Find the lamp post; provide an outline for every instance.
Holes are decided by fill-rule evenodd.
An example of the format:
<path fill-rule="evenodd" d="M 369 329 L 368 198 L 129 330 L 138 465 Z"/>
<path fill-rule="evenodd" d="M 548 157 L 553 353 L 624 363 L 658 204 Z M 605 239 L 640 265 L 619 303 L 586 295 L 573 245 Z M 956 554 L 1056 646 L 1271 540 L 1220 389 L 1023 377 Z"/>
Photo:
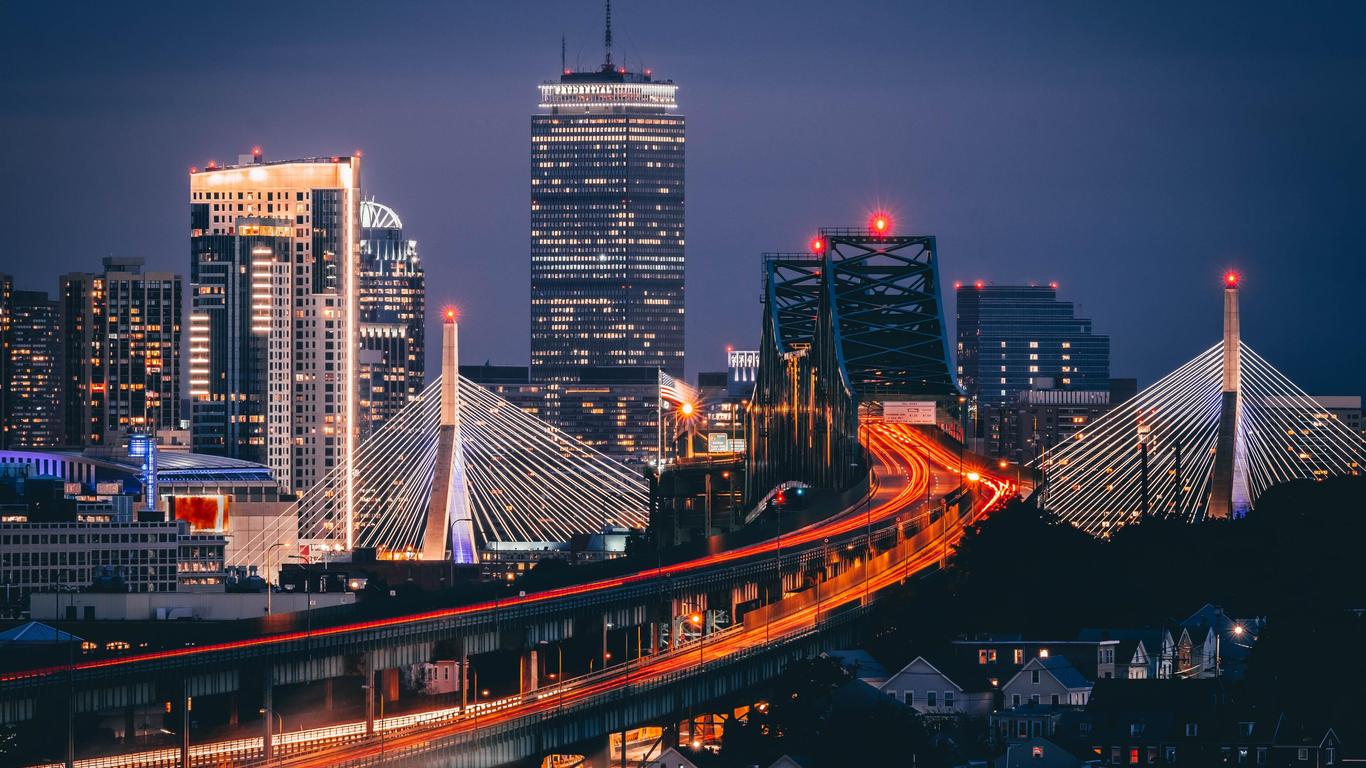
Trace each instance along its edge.
<path fill-rule="evenodd" d="M 258 710 L 260 714 L 268 718 L 272 717 L 278 720 L 278 729 L 276 739 L 282 745 L 283 734 L 285 725 L 283 715 L 273 709 L 268 709 L 263 707 Z"/>

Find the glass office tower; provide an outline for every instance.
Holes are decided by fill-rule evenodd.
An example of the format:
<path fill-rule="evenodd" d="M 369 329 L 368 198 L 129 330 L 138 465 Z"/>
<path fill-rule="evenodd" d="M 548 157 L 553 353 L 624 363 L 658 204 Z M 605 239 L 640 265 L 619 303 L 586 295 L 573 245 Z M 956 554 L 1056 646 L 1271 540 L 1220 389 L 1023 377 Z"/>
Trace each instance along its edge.
<path fill-rule="evenodd" d="M 1015 402 L 1022 391 L 1038 389 L 1108 390 L 1110 383 L 1110 337 L 1093 333 L 1090 319 L 1077 317 L 1073 303 L 1058 300 L 1055 286 L 1013 286 L 976 284 L 957 287 L 958 374 L 963 388 L 983 406 L 996 406 Z"/>
<path fill-rule="evenodd" d="M 651 366 L 682 377 L 684 356 L 684 117 L 678 114 L 673 82 L 655 80 L 649 70 L 637 74 L 612 65 L 609 51 L 606 64 L 592 72 L 565 70 L 559 80 L 540 84 L 540 113 L 531 120 L 531 378 L 537 382 L 574 382 L 584 366 Z"/>
<path fill-rule="evenodd" d="M 360 348 L 358 366 L 358 403 L 360 439 L 364 440 L 423 391 L 425 370 L 424 348 L 425 278 L 415 240 L 405 238 L 401 220 L 391 207 L 366 199 L 360 204 L 361 224 L 359 290 Z"/>

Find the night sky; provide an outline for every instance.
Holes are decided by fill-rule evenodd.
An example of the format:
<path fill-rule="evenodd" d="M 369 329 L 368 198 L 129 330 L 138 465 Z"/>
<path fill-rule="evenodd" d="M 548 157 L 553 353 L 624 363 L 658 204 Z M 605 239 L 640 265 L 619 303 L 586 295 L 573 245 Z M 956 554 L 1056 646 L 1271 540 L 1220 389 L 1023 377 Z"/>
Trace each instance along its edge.
<path fill-rule="evenodd" d="M 895 213 L 900 231 L 938 235 L 950 319 L 953 281 L 1057 282 L 1113 340 L 1113 374 L 1149 382 L 1220 339 L 1220 274 L 1230 266 L 1244 272 L 1244 340 L 1314 394 L 1360 394 L 1366 386 L 1366 345 L 1361 341 L 1366 195 L 1366 3 L 1227 3 L 724 2 L 617 0 L 616 59 L 676 81 L 688 128 L 688 372 L 722 368 L 724 345 L 757 345 L 760 251 L 800 249 L 817 227 L 859 224 L 879 205 Z M 569 66 L 594 67 L 601 62 L 601 5 L 593 0 L 547 3 L 22 3 L 6 0 L 0 6 L 0 205 L 5 214 L 0 269 L 15 274 L 18 288 L 54 290 L 61 271 L 97 269 L 101 255 L 142 255 L 152 267 L 188 274 L 187 169 L 263 146 L 268 160 L 364 151 L 365 192 L 397 209 L 426 264 L 430 308 L 453 302 L 464 311 L 463 361 L 526 364 L 528 341 L 528 138 L 538 82 L 558 74 L 561 34 L 567 35 Z"/>

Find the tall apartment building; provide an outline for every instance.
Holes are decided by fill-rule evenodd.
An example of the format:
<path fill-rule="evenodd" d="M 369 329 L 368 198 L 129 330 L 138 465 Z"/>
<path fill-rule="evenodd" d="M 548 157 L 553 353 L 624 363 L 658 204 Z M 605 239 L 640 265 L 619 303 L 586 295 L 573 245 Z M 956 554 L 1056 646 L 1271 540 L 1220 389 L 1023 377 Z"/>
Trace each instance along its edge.
<path fill-rule="evenodd" d="M 418 254 L 416 241 L 405 238 L 401 220 L 391 207 L 366 199 L 360 206 L 361 227 L 358 306 L 360 347 L 357 369 L 358 385 L 359 438 L 363 440 L 422 391 L 425 377 L 425 277 Z"/>
<path fill-rule="evenodd" d="M 69 273 L 59 278 L 59 308 L 62 352 L 60 361 L 64 443 L 73 447 L 113 444 L 128 433 L 179 429 L 181 418 L 181 350 L 183 277 L 167 272 L 144 272 L 142 258 L 104 258 L 102 273 Z"/>
<path fill-rule="evenodd" d="M 658 367 L 681 379 L 684 359 L 684 117 L 678 114 L 673 82 L 655 80 L 650 70 L 637 74 L 612 64 L 609 16 L 606 61 L 597 71 L 564 71 L 558 80 L 540 84 L 540 113 L 531 117 L 531 378 L 537 382 L 571 381 L 581 367 L 626 365 Z"/>
<path fill-rule="evenodd" d="M 982 406 L 999 406 L 1015 402 L 1021 392 L 1044 385 L 1061 389 L 1108 390 L 1110 377 L 1110 337 L 1093 333 L 1091 320 L 1077 317 L 1072 303 L 1058 300 L 1056 286 L 1001 286 L 978 283 L 957 287 L 957 328 L 958 376 L 966 392 Z"/>
<path fill-rule="evenodd" d="M 59 306 L 47 293 L 32 291 L 13 291 L 10 276 L 0 274 L 0 449 L 19 447 L 56 447 L 62 442 L 59 356 L 61 352 Z"/>
<path fill-rule="evenodd" d="M 344 463 L 355 438 L 354 351 L 359 345 L 355 288 L 360 235 L 360 154 L 267 162 L 257 149 L 233 165 L 191 169 L 190 184 L 192 301 L 189 381 L 194 451 L 264 463 L 287 492 L 302 492 Z"/>

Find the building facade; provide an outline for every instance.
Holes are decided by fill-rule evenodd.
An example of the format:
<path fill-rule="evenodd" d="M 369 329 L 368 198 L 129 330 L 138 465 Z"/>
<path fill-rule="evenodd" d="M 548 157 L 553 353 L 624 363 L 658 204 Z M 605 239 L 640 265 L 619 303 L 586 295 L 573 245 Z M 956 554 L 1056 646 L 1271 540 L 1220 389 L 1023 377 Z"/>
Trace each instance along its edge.
<path fill-rule="evenodd" d="M 1048 379 L 1058 389 L 1107 390 L 1110 378 L 1110 337 L 1093 333 L 1091 320 L 1077 317 L 1073 303 L 1058 300 L 1056 286 L 1001 286 L 978 283 L 957 286 L 957 325 L 958 377 L 967 394 L 981 406 L 1000 406 L 1014 402 L 1022 391 L 1036 388 L 1041 379 Z"/>
<path fill-rule="evenodd" d="M 192 303 L 191 313 L 189 390 L 194 451 L 264 463 L 287 492 L 303 492 L 345 463 L 356 440 L 355 353 L 360 344 L 356 284 L 360 235 L 360 155 L 267 162 L 257 149 L 234 165 L 191 170 L 190 180 Z"/>
<path fill-rule="evenodd" d="M 62 441 L 59 357 L 61 353 L 60 312 L 58 303 L 42 292 L 11 290 L 8 276 L 0 275 L 0 449 L 19 447 L 51 448 L 60 445 Z"/>
<path fill-rule="evenodd" d="M 684 116 L 677 114 L 674 83 L 655 80 L 650 71 L 634 73 L 611 64 L 610 50 L 602 68 L 585 72 L 566 70 L 558 80 L 540 84 L 540 113 L 531 118 L 531 375 L 532 381 L 572 381 L 579 368 L 623 365 L 656 367 L 681 378 L 684 358 Z"/>
<path fill-rule="evenodd" d="M 181 346 L 183 277 L 168 272 L 144 272 L 142 258 L 105 258 L 100 273 L 70 273 L 60 277 L 59 292 L 62 351 L 60 365 L 64 444 L 75 447 L 116 443 L 129 432 L 154 432 L 179 429 L 181 420 Z"/>
<path fill-rule="evenodd" d="M 359 437 L 362 441 L 422 392 L 425 376 L 425 278 L 415 241 L 404 237 L 402 222 L 392 208 L 367 199 L 360 206 L 361 224 L 359 290 L 358 298 L 360 348 L 357 368 L 358 384 Z"/>

